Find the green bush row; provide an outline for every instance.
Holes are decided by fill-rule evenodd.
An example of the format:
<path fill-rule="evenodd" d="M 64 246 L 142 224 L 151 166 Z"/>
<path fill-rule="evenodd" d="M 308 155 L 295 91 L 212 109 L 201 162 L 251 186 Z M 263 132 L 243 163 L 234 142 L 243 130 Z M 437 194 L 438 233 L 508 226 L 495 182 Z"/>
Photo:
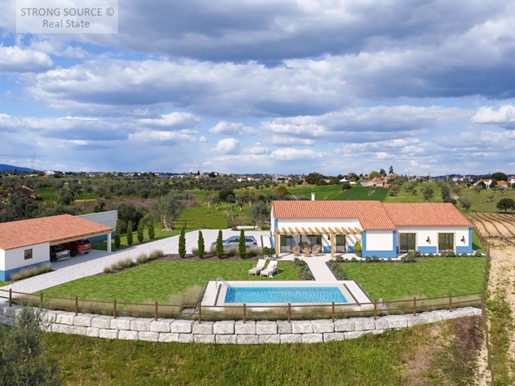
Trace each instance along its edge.
<path fill-rule="evenodd" d="M 52 269 L 51 264 L 45 264 L 36 267 L 26 268 L 28 269 L 23 269 L 11 275 L 10 278 L 11 281 L 16 281 L 24 279 L 35 276 L 52 271 Z"/>
<path fill-rule="evenodd" d="M 303 260 L 296 258 L 294 258 L 293 262 L 296 267 L 300 268 L 300 275 L 302 280 L 314 280 L 314 277 L 307 263 Z"/>
<path fill-rule="evenodd" d="M 338 263 L 336 260 L 329 260 L 326 264 L 332 272 L 334 276 L 335 276 L 337 280 L 349 280 L 348 277 L 343 269 Z"/>
<path fill-rule="evenodd" d="M 113 273 L 117 272 L 139 265 L 144 264 L 150 261 L 158 259 L 164 256 L 163 250 L 155 250 L 148 255 L 142 252 L 137 258 L 134 262 L 132 258 L 126 258 L 118 261 L 104 268 L 104 273 Z"/>

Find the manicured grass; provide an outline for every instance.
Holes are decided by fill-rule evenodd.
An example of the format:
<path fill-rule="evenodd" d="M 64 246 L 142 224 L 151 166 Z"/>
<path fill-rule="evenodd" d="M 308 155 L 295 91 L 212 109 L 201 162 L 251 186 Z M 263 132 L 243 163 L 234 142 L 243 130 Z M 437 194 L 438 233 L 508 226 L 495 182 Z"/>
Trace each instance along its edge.
<path fill-rule="evenodd" d="M 216 261 L 180 261 L 160 260 L 115 274 L 90 276 L 41 291 L 46 295 L 51 296 L 78 297 L 82 299 L 117 300 L 121 302 L 134 302 L 153 301 L 166 302 L 171 294 L 178 294 L 183 293 L 190 287 L 197 285 L 204 286 L 208 280 L 215 280 L 219 275 L 228 280 L 270 280 L 264 277 L 248 275 L 248 270 L 256 265 L 256 260 Z M 274 280 L 299 280 L 299 269 L 290 262 L 279 262 L 278 266 L 279 272 L 274 275 Z"/>
<path fill-rule="evenodd" d="M 6 285 L 10 283 L 8 282 L 6 282 L 0 281 L 0 287 L 1 287 Z"/>
<path fill-rule="evenodd" d="M 432 362 L 431 356 L 423 355 L 417 361 L 428 365 L 421 369 L 410 368 L 414 358 L 426 347 L 430 347 L 433 354 L 445 353 L 445 345 L 441 344 L 441 330 L 451 323 L 442 323 L 416 326 L 412 328 L 389 332 L 379 335 L 369 335 L 356 339 L 318 344 L 301 344 L 229 345 L 162 343 L 101 339 L 77 335 L 57 334 L 45 334 L 44 338 L 47 348 L 46 355 L 58 363 L 59 377 L 65 385 L 134 385 L 195 385 L 199 386 L 254 385 L 288 385 L 391 386 L 417 384 L 423 380 L 428 381 L 441 372 Z M 468 384 L 468 379 L 462 379 L 460 384 Z M 471 363 L 458 363 L 464 368 Z M 446 384 L 449 379 L 438 379 Z"/>
<path fill-rule="evenodd" d="M 482 288 L 482 284 L 485 262 L 485 258 L 418 258 L 418 263 L 407 264 L 393 263 L 340 263 L 350 279 L 357 281 L 374 301 L 382 297 L 386 301 L 416 296 L 421 298 L 444 296 L 451 294 L 462 294 L 480 292 Z"/>
<path fill-rule="evenodd" d="M 515 200 L 515 189 L 500 189 L 496 190 L 488 189 L 481 190 L 479 194 L 472 188 L 468 188 L 465 184 L 460 185 L 462 197 L 466 199 L 471 203 L 471 207 L 469 211 L 474 212 L 493 212 L 491 213 L 500 212 L 495 205 L 503 198 L 510 198 Z M 458 207 L 463 210 L 460 204 L 458 202 Z M 490 199 L 489 196 L 493 196 Z"/>
<path fill-rule="evenodd" d="M 389 190 L 384 188 L 375 188 L 361 187 L 357 186 L 350 189 L 351 190 L 346 190 L 343 195 L 342 199 L 347 200 L 375 200 L 384 201 L 388 194 Z"/>

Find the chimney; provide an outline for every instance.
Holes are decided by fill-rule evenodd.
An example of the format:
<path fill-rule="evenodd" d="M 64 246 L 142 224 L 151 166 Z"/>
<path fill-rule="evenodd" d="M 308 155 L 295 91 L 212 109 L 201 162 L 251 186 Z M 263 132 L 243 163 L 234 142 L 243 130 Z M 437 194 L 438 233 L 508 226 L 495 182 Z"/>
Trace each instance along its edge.
<path fill-rule="evenodd" d="M 315 192 L 311 192 L 311 201 L 315 201 Z"/>

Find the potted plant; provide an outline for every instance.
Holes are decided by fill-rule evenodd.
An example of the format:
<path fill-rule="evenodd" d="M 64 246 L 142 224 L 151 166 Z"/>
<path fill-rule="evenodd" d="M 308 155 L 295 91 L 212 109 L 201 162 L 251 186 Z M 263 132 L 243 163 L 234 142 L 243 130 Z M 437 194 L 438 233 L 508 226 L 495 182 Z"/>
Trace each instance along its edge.
<path fill-rule="evenodd" d="M 360 241 L 356 241 L 355 246 L 355 254 L 359 257 L 361 257 L 362 251 L 362 249 Z"/>

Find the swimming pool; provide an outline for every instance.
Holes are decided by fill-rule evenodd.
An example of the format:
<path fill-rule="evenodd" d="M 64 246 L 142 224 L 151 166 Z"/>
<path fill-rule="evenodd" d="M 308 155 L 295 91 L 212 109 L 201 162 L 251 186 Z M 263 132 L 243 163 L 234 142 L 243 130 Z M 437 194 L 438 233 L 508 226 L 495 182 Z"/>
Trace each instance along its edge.
<path fill-rule="evenodd" d="M 259 286 L 231 286 L 227 288 L 225 296 L 225 303 L 267 304 L 278 303 L 348 303 L 348 301 L 338 286 Z"/>

